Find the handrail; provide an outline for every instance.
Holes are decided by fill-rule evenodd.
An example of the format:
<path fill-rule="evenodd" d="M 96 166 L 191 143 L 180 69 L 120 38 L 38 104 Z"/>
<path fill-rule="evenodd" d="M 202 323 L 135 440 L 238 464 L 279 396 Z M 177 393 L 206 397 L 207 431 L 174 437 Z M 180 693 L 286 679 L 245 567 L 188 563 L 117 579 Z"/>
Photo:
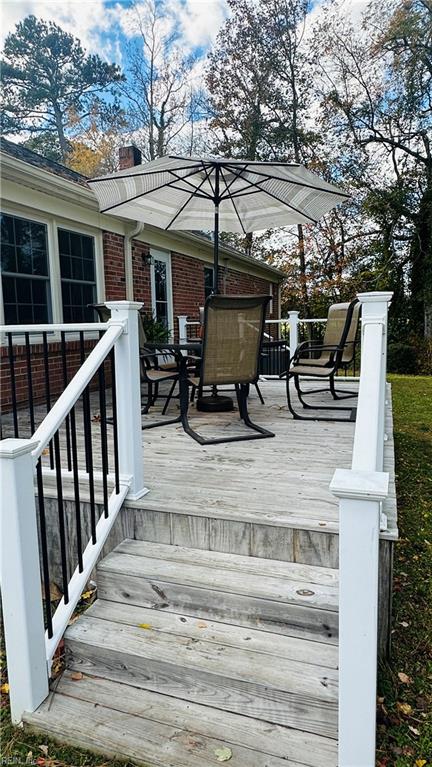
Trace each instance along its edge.
<path fill-rule="evenodd" d="M 54 332 L 62 331 L 67 332 L 80 332 L 96 330 L 106 330 L 110 326 L 106 323 L 94 322 L 96 323 L 58 323 L 33 325 L 29 325 L 23 328 L 23 325 L 0 325 L 0 333 L 24 334 L 27 333 L 31 335 L 34 334 Z"/>
<path fill-rule="evenodd" d="M 109 321 L 106 325 L 107 331 L 98 342 L 47 415 L 34 433 L 32 440 L 37 441 L 39 445 L 31 451 L 35 464 L 46 446 L 51 440 L 78 399 L 97 371 L 100 365 L 113 347 L 119 337 L 124 331 L 124 323 Z"/>

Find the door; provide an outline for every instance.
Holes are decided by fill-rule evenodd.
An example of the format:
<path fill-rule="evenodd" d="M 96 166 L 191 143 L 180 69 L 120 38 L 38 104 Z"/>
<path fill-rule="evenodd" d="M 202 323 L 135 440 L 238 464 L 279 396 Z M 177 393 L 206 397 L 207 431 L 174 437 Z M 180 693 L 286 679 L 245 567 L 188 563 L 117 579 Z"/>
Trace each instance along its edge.
<path fill-rule="evenodd" d="M 151 252 L 152 259 L 151 272 L 151 287 L 152 309 L 154 317 L 165 325 L 170 330 L 170 340 L 172 340 L 174 332 L 172 296 L 171 263 L 170 254 L 163 251 L 159 251 L 152 249 Z"/>

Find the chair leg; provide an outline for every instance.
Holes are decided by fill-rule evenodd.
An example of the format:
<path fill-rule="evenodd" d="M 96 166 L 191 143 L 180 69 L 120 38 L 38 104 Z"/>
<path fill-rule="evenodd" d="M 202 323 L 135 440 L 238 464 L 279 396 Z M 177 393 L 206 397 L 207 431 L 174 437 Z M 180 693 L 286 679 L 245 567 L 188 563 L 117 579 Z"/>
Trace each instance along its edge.
<path fill-rule="evenodd" d="M 162 415 L 165 415 L 167 411 L 170 402 L 173 395 L 174 391 L 177 381 L 174 379 L 167 397 L 162 411 Z"/>
<path fill-rule="evenodd" d="M 155 405 L 157 398 L 158 400 L 159 392 L 159 383 L 156 383 L 154 387 L 154 392 L 151 405 Z"/>
<path fill-rule="evenodd" d="M 256 391 L 259 397 L 261 404 L 265 405 L 265 402 L 260 389 L 258 383 L 256 383 L 255 386 Z"/>
<path fill-rule="evenodd" d="M 150 408 L 153 403 L 153 388 L 151 383 L 147 381 L 147 397 L 146 404 L 143 406 L 141 410 L 142 414 L 146 414 L 148 413 Z"/>
<path fill-rule="evenodd" d="M 289 409 L 294 419 L 298 420 L 346 422 L 352 422 L 356 420 L 356 408 L 324 406 L 319 406 L 311 405 L 304 401 L 303 396 L 304 392 L 301 391 L 299 380 L 299 376 L 295 375 L 292 376 L 288 375 L 286 380 L 287 400 L 288 409 Z M 290 379 L 294 378 L 294 384 L 298 398 L 304 409 L 316 411 L 330 411 L 334 413 L 341 411 L 348 411 L 349 415 L 346 417 L 337 418 L 339 417 L 311 416 L 303 416 L 294 410 L 291 399 L 290 386 Z"/>

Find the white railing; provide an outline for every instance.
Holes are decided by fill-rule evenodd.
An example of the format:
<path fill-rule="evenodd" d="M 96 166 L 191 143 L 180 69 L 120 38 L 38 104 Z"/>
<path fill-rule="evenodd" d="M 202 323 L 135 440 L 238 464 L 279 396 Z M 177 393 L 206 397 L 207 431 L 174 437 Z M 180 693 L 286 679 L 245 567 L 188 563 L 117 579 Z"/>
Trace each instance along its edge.
<path fill-rule="evenodd" d="M 54 329 L 62 331 L 105 330 L 104 334 L 30 439 L 5 439 L 0 442 L 0 466 L 1 580 L 4 626 L 8 666 L 12 720 L 18 724 L 24 711 L 34 711 L 48 694 L 48 684 L 52 658 L 126 496 L 136 500 L 147 492 L 144 484 L 141 424 L 141 406 L 138 327 L 138 311 L 142 304 L 124 301 L 107 303 L 112 313 L 110 322 L 78 325 L 56 325 Z M 119 492 L 111 494 L 106 515 L 102 515 L 96 527 L 96 543 L 90 541 L 83 554 L 82 571 L 75 570 L 68 584 L 69 600 L 60 602 L 53 617 L 53 630 L 51 638 L 45 631 L 40 580 L 40 561 L 34 479 L 36 463 L 113 347 L 115 347 L 115 370 L 118 432 Z M 40 333 L 52 330 L 54 326 L 2 326 L 0 333 Z"/>
<path fill-rule="evenodd" d="M 357 413 L 351 469 L 337 469 L 330 486 L 333 493 L 340 499 L 339 548 L 339 568 L 340 588 L 339 611 L 339 767 L 374 767 L 375 761 L 378 602 L 379 536 L 382 501 L 388 496 L 388 475 L 383 469 L 386 375 L 387 322 L 388 306 L 393 294 L 385 292 L 358 294 L 362 307 L 362 332 L 361 369 Z"/>

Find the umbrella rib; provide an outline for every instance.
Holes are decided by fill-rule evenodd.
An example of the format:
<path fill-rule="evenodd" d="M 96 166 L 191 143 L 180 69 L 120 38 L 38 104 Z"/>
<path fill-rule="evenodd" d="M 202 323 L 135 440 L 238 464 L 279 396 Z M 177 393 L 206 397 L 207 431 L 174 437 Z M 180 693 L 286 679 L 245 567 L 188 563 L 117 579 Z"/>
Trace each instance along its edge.
<path fill-rule="evenodd" d="M 174 175 L 177 180 L 182 181 L 184 180 L 187 185 L 192 188 L 194 192 L 198 191 L 201 187 L 203 183 L 207 180 L 206 176 L 197 186 L 195 185 L 184 177 L 178 176 L 173 172 L 175 171 L 167 171 L 173 175 Z M 208 194 L 204 192 L 200 196 L 207 199 L 212 200 L 213 198 Z M 186 191 L 188 190 L 184 190 L 182 191 Z"/>
<path fill-rule="evenodd" d="M 319 221 L 311 217 L 286 201 L 281 199 L 271 192 L 259 186 L 255 183 L 249 180 L 249 184 L 256 187 L 260 191 L 271 197 L 302 216 L 303 216 L 313 223 L 315 224 Z"/>
<path fill-rule="evenodd" d="M 204 161 L 201 161 L 201 166 L 205 174 L 213 193 L 213 201 L 215 201 L 216 194 L 215 189 L 215 188 L 212 182 L 211 175 L 209 172 L 208 168 L 206 166 Z"/>
<path fill-rule="evenodd" d="M 229 187 L 226 183 L 223 172 L 223 170 L 221 167 L 221 174 L 223 179 L 225 183 L 226 191 L 228 193 L 228 197 L 230 200 L 235 212 L 241 227 L 245 237 L 247 233 L 244 227 L 236 206 L 234 201 L 229 191 Z M 234 179 L 233 181 L 230 183 L 233 183 Z"/>
<path fill-rule="evenodd" d="M 185 192 L 185 189 L 178 189 L 177 187 L 173 187 L 174 184 L 177 183 L 177 179 L 170 182 L 167 182 L 151 189 L 134 196 L 101 210 L 100 212 L 104 213 L 110 210 L 112 210 L 128 203 L 152 193 L 161 189 L 168 187 L 172 187 L 179 191 Z M 192 171 L 194 172 L 187 175 L 193 175 L 196 171 Z"/>
<path fill-rule="evenodd" d="M 344 197 L 348 198 L 352 196 L 348 193 L 325 189 L 321 187 L 314 186 L 314 185 L 303 182 L 271 176 L 259 172 L 254 170 L 254 175 L 261 176 L 263 179 L 263 181 L 268 181 L 275 180 L 280 181 L 284 183 L 290 183 L 297 186 L 313 189 L 313 190 Z"/>
<path fill-rule="evenodd" d="M 201 181 L 199 185 L 192 191 L 189 197 L 183 204 L 165 228 L 167 231 L 171 227 L 174 222 L 183 211 L 186 206 L 188 205 L 191 200 L 196 194 L 207 179 L 205 176 Z M 210 195 L 207 199 L 211 199 Z"/>
<path fill-rule="evenodd" d="M 169 169 L 165 168 L 158 169 L 160 170 L 145 171 L 138 173 L 125 174 L 120 176 L 114 175 L 106 177 L 101 177 L 93 179 L 88 179 L 86 183 L 92 184 L 101 182 L 106 181 L 115 181 L 120 179 L 133 178 L 155 175 L 162 173 L 173 172 Z M 194 172 L 202 166 L 197 164 L 192 166 L 190 165 L 174 169 L 178 172 L 182 170 L 189 170 L 194 167 Z M 192 173 L 187 175 L 193 175 Z"/>

